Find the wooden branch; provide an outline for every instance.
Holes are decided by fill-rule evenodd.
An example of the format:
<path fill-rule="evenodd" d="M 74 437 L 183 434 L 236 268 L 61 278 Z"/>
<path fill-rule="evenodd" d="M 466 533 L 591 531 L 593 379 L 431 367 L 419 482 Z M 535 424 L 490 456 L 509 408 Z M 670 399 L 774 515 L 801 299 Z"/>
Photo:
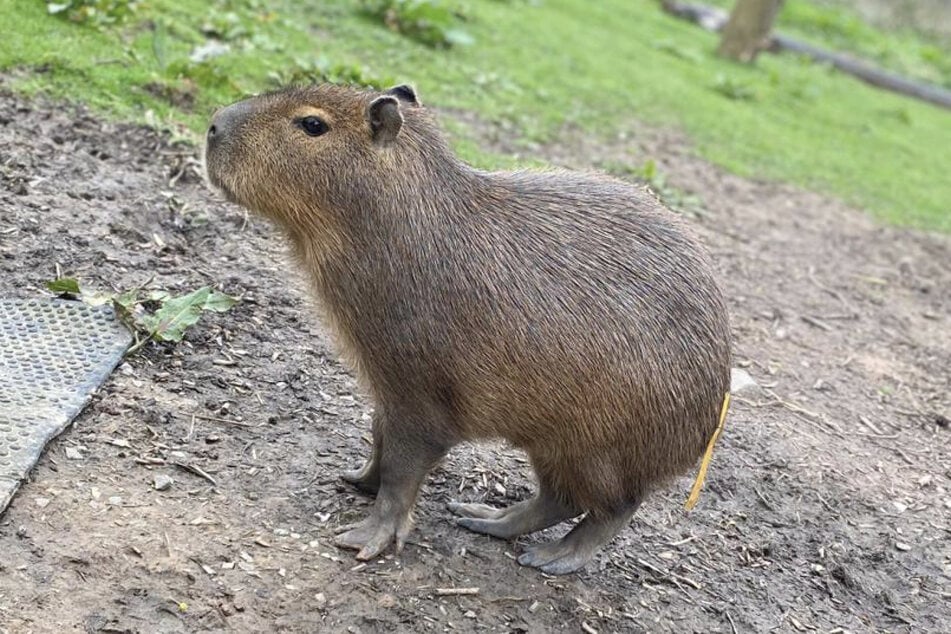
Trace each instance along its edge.
<path fill-rule="evenodd" d="M 729 17 L 727 12 L 716 7 L 682 2 L 675 0 L 663 0 L 662 7 L 668 13 L 675 16 L 698 24 L 708 31 L 720 32 L 727 22 Z"/>
<path fill-rule="evenodd" d="M 912 80 L 895 73 L 881 69 L 846 55 L 832 51 L 825 51 L 808 43 L 800 42 L 786 36 L 776 35 L 772 38 L 770 50 L 781 51 L 788 51 L 808 56 L 814 60 L 830 64 L 836 68 L 860 79 L 874 86 L 916 98 L 951 110 L 951 91 L 933 84 Z"/>
<path fill-rule="evenodd" d="M 803 55 L 822 63 L 826 63 L 871 85 L 919 99 L 951 110 L 951 91 L 933 84 L 912 80 L 892 72 L 881 69 L 841 53 L 824 50 L 816 46 L 798 41 L 784 35 L 774 35 L 770 40 L 768 49 L 772 52 L 788 51 Z M 708 6 L 681 2 L 674 0 L 664 0 L 662 4 L 665 11 L 675 16 L 698 24 L 708 31 L 720 32 L 728 21 L 728 14 L 720 9 Z"/>

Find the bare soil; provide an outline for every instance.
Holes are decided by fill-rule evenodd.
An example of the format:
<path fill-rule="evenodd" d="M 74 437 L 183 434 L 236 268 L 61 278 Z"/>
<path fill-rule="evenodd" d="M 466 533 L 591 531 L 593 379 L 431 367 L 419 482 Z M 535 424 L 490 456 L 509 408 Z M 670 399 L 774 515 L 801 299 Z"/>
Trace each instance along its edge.
<path fill-rule="evenodd" d="M 398 632 L 421 631 L 752 632 L 947 632 L 951 626 L 951 375 L 951 239 L 876 225 L 860 212 L 811 192 L 729 176 L 695 158 L 675 134 L 638 130 L 607 144 L 568 131 L 559 145 L 531 150 L 553 162 L 582 167 L 654 156 L 676 185 L 701 197 L 706 211 L 696 222 L 722 272 L 732 311 L 738 361 L 762 386 L 736 398 L 697 509 L 683 511 L 691 475 L 648 500 L 626 531 L 581 574 L 555 579 L 516 565 L 520 546 L 457 529 L 444 504 L 458 498 L 506 505 L 531 493 L 530 471 L 520 453 L 501 446 L 459 447 L 430 477 L 420 497 L 413 541 L 402 554 L 361 565 L 330 542 L 335 527 L 362 516 L 370 500 L 337 480 L 339 471 L 359 464 L 368 451 L 368 405 L 336 358 L 278 233 L 207 192 L 195 171 L 195 151 L 149 129 L 106 123 L 75 108 L 0 94 L 0 295 L 34 297 L 58 267 L 93 289 L 128 288 L 144 284 L 179 292 L 212 283 L 244 299 L 231 313 L 207 317 L 177 346 L 150 345 L 121 365 L 73 426 L 53 443 L 0 521 L 0 632 Z M 486 144 L 507 149 L 504 136 L 485 131 Z M 475 594 L 441 596 L 445 588 L 479 588 Z M 174 478 L 170 489 L 155 490 L 158 475 Z M 65 448 L 79 448 L 82 459 L 66 459 Z M 551 539 L 566 526 L 530 539 Z"/>

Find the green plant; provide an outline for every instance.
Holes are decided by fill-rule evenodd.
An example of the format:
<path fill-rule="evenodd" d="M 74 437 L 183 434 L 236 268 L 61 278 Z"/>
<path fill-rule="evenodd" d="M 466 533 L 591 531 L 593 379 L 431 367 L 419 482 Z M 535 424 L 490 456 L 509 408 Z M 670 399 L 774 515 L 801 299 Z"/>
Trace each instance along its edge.
<path fill-rule="evenodd" d="M 695 195 L 689 194 L 681 189 L 669 184 L 666 177 L 657 167 L 656 163 L 653 159 L 649 159 L 639 166 L 632 166 L 624 163 L 610 162 L 603 163 L 600 167 L 609 173 L 644 184 L 668 207 L 676 212 L 691 215 L 697 217 L 704 215 L 705 211 L 701 199 Z"/>
<path fill-rule="evenodd" d="M 237 299 L 206 286 L 181 296 L 173 296 L 166 291 L 156 290 L 145 292 L 142 287 L 119 293 L 84 293 L 75 278 L 59 278 L 46 283 L 47 289 L 59 295 L 81 300 L 92 305 L 111 304 L 117 315 L 134 333 L 136 341 L 126 354 L 132 354 L 150 341 L 163 342 L 180 342 L 186 330 L 197 323 L 203 312 L 225 312 L 237 303 Z"/>
<path fill-rule="evenodd" d="M 459 27 L 459 22 L 465 19 L 465 15 L 457 4 L 441 0 L 363 0 L 363 10 L 369 15 L 380 20 L 392 30 L 433 47 L 446 47 L 471 44 L 473 40 L 470 34 Z"/>
<path fill-rule="evenodd" d="M 712 87 L 717 92 L 733 100 L 740 100 L 747 101 L 756 99 L 757 95 L 751 84 L 722 74 L 718 74 Z"/>
<path fill-rule="evenodd" d="M 271 71 L 268 75 L 271 82 L 279 86 L 294 84 L 332 83 L 347 84 L 377 89 L 382 89 L 397 83 L 390 78 L 376 76 L 367 68 L 358 64 L 334 63 L 325 57 L 310 60 L 296 59 L 290 68 L 277 71 Z"/>
<path fill-rule="evenodd" d="M 46 2 L 47 11 L 52 15 L 62 16 L 78 23 L 91 23 L 98 26 L 120 22 L 132 14 L 140 6 L 140 0 L 67 0 L 60 2 Z"/>

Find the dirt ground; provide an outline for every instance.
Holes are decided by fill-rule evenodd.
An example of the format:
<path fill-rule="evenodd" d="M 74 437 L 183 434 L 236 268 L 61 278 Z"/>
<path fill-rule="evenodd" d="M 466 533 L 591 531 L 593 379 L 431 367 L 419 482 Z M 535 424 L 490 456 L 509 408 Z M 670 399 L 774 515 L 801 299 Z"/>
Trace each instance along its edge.
<path fill-rule="evenodd" d="M 340 470 L 359 464 L 368 451 L 368 406 L 335 355 L 274 229 L 210 195 L 195 174 L 193 149 L 176 146 L 149 129 L 105 123 L 76 108 L 16 98 L 0 91 L 0 295 L 34 297 L 58 266 L 91 288 L 128 288 L 147 283 L 178 292 L 213 283 L 244 300 L 228 314 L 208 316 L 177 347 L 152 346 L 123 363 L 71 429 L 54 442 L 0 521 L 0 632 L 408 632 L 412 631 L 759 632 L 945 632 L 951 629 L 951 244 L 949 238 L 878 226 L 858 211 L 811 192 L 729 176 L 694 157 L 676 135 L 638 130 L 602 146 L 570 132 L 558 146 L 532 150 L 550 160 L 579 167 L 655 156 L 674 184 L 703 198 L 705 213 L 696 221 L 722 272 L 732 312 L 738 361 L 762 386 L 737 397 L 696 510 L 683 511 L 692 473 L 647 501 L 628 529 L 581 574 L 556 579 L 516 565 L 520 546 L 457 529 L 444 505 L 455 498 L 505 504 L 528 495 L 532 486 L 526 462 L 517 452 L 500 446 L 458 447 L 430 477 L 421 495 L 413 541 L 401 555 L 363 564 L 331 544 L 333 529 L 362 515 L 370 501 L 336 479 Z M 506 147 L 488 127 L 481 132 L 487 146 Z M 476 594 L 441 596 L 444 588 L 479 588 Z M 175 480 L 164 492 L 153 488 L 158 474 Z M 66 459 L 65 448 L 78 448 L 82 459 Z M 548 540 L 566 527 L 531 538 Z"/>

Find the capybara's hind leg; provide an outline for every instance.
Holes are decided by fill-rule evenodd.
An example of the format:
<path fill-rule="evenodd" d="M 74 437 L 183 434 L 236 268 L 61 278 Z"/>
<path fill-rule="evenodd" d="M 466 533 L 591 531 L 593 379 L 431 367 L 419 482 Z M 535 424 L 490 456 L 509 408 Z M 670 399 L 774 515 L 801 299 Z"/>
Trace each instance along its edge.
<path fill-rule="evenodd" d="M 384 551 L 391 542 L 395 542 L 396 552 L 400 551 L 411 528 L 411 512 L 420 486 L 427 473 L 449 448 L 426 435 L 400 433 L 393 430 L 386 430 L 385 442 L 381 443 L 379 466 L 380 485 L 374 505 L 369 516 L 361 522 L 339 528 L 334 541 L 338 546 L 358 550 L 357 558 L 361 560 L 371 559 Z"/>
<path fill-rule="evenodd" d="M 547 487 L 540 487 L 538 494 L 532 498 L 501 509 L 482 504 L 449 503 L 449 510 L 461 516 L 457 521 L 459 525 L 473 531 L 504 539 L 509 539 L 546 528 L 577 515 L 579 511 L 566 504 Z"/>
<path fill-rule="evenodd" d="M 590 513 L 562 539 L 558 541 L 528 547 L 518 559 L 519 564 L 538 568 L 544 572 L 558 575 L 571 573 L 580 569 L 627 524 L 639 504 L 632 504 L 616 511 L 612 514 L 595 516 Z"/>

